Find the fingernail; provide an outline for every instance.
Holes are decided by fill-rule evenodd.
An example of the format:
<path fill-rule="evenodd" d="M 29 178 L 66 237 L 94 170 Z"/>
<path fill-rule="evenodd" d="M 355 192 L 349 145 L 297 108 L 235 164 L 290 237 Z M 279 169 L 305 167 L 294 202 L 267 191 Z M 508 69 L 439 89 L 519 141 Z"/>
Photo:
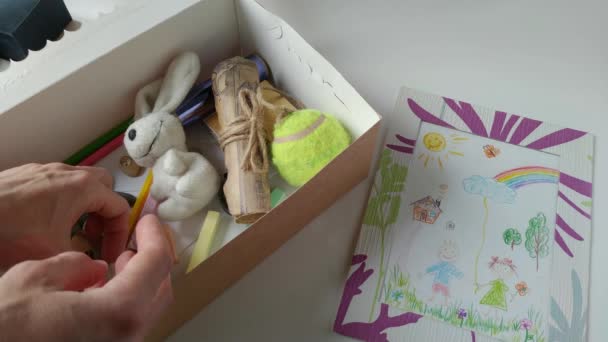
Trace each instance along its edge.
<path fill-rule="evenodd" d="M 104 266 L 104 267 L 108 268 L 108 263 L 106 261 L 102 260 L 93 260 L 94 262 Z"/>

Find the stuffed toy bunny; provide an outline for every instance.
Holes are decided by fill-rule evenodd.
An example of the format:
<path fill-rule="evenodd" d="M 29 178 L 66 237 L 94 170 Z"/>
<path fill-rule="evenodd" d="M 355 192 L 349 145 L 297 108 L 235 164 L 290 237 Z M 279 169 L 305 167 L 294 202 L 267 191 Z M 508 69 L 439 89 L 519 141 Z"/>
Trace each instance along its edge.
<path fill-rule="evenodd" d="M 165 77 L 141 89 L 137 95 L 135 103 L 135 122 L 129 126 L 125 134 L 124 144 L 129 155 L 140 166 L 153 168 L 153 182 L 150 192 L 152 197 L 159 202 L 158 215 L 163 219 L 170 221 L 181 220 L 193 215 L 208 204 L 218 192 L 220 182 L 219 175 L 211 164 L 200 154 L 187 151 L 185 132 L 179 119 L 172 113 L 184 99 L 195 82 L 200 72 L 200 61 L 195 53 L 184 53 L 175 58 L 169 67 Z"/>

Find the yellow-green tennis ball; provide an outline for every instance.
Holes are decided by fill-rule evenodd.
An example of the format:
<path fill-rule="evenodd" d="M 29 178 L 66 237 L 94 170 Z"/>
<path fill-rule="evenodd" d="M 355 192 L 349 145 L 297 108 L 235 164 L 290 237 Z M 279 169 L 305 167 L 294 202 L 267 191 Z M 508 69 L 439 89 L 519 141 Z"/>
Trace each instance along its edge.
<path fill-rule="evenodd" d="M 281 176 L 290 184 L 294 186 L 301 186 L 313 177 L 339 154 L 347 148 L 351 141 L 351 136 L 338 120 L 330 115 L 324 114 L 316 110 L 304 109 L 292 113 L 274 127 L 274 140 L 272 144 L 272 160 Z"/>

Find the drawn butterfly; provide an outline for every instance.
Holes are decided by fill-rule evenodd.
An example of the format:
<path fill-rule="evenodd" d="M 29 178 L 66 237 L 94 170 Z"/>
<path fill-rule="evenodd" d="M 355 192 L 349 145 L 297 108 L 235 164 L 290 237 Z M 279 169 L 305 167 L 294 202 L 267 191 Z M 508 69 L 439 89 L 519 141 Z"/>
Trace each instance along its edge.
<path fill-rule="evenodd" d="M 501 151 L 499 149 L 492 145 L 485 145 L 483 148 L 483 150 L 487 158 L 493 158 L 499 155 Z"/>
<path fill-rule="evenodd" d="M 529 289 L 526 282 L 523 281 L 516 284 L 515 287 L 517 291 L 520 296 L 524 296 L 528 294 L 529 290 Z"/>

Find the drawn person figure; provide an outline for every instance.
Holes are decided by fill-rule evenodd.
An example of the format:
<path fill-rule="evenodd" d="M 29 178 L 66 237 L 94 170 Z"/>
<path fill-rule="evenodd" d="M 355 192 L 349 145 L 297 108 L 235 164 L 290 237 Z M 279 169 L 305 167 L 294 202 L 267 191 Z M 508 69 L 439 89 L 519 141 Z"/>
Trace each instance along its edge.
<path fill-rule="evenodd" d="M 496 279 L 485 284 L 476 284 L 476 288 L 484 288 L 489 286 L 490 290 L 482 297 L 480 304 L 488 306 L 495 309 L 506 311 L 508 310 L 506 297 L 509 292 L 509 287 L 504 283 L 515 275 L 516 275 L 516 266 L 513 264 L 511 259 L 493 256 L 488 264 L 489 268 L 495 275 Z"/>
<path fill-rule="evenodd" d="M 459 250 L 457 244 L 448 240 L 441 245 L 438 252 L 439 262 L 431 266 L 426 269 L 426 274 L 433 274 L 434 276 L 432 288 L 432 296 L 429 301 L 433 302 L 437 294 L 443 295 L 445 305 L 447 305 L 450 294 L 449 286 L 450 280 L 454 277 L 460 279 L 463 277 L 463 273 L 453 264 L 459 258 Z"/>

